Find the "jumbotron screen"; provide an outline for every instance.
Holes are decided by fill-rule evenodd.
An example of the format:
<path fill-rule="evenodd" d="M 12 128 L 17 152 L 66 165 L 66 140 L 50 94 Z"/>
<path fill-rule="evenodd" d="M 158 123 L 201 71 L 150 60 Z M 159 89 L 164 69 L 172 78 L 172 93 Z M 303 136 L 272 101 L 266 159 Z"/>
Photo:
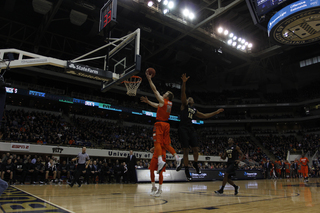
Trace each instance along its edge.
<path fill-rule="evenodd" d="M 263 15 L 267 13 L 281 4 L 285 2 L 293 2 L 297 0 L 255 0 L 256 7 L 256 11 L 258 16 Z"/>

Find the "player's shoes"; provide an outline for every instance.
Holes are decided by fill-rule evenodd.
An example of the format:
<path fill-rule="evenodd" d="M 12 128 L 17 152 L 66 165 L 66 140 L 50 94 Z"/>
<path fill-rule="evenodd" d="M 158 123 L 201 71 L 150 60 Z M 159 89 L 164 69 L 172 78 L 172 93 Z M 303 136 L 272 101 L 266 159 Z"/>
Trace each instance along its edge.
<path fill-rule="evenodd" d="M 197 162 L 193 162 L 193 167 L 196 171 L 197 174 L 201 174 L 201 171 L 199 167 L 198 166 Z"/>
<path fill-rule="evenodd" d="M 182 166 L 182 162 L 181 164 L 183 158 L 179 158 L 177 161 L 177 164 L 176 171 L 180 171 Z"/>
<path fill-rule="evenodd" d="M 71 183 L 68 185 L 72 188 L 74 184 L 72 183 Z"/>
<path fill-rule="evenodd" d="M 240 186 L 236 186 L 235 184 L 235 188 L 234 186 L 235 190 L 234 196 L 235 194 L 236 196 L 239 192 Z"/>
<path fill-rule="evenodd" d="M 192 179 L 189 171 L 189 168 L 185 168 L 185 174 L 188 181 L 192 181 L 190 180 Z"/>
<path fill-rule="evenodd" d="M 215 194 L 223 194 L 223 190 L 221 189 L 213 192 L 217 193 Z"/>
<path fill-rule="evenodd" d="M 150 196 L 154 196 L 157 191 L 157 187 L 152 187 L 151 191 Z"/>
<path fill-rule="evenodd" d="M 162 190 L 158 190 L 154 195 L 154 197 L 160 197 L 162 192 Z"/>
<path fill-rule="evenodd" d="M 158 174 L 162 171 L 166 164 L 167 163 L 163 161 L 158 163 L 158 167 L 157 174 Z"/>

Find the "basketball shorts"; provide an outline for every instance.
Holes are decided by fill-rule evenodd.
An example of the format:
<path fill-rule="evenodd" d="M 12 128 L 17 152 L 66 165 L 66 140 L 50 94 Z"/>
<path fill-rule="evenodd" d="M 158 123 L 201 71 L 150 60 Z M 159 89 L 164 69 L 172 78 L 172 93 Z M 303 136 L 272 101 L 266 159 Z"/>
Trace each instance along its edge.
<path fill-rule="evenodd" d="M 229 177 L 234 176 L 237 174 L 235 172 L 238 167 L 239 166 L 235 163 L 228 163 L 227 166 L 226 173 L 230 174 L 229 175 Z"/>
<path fill-rule="evenodd" d="M 189 146 L 194 147 L 199 147 L 196 133 L 193 127 L 180 126 L 178 130 L 179 138 L 180 143 L 182 148 L 189 148 Z"/>
<path fill-rule="evenodd" d="M 157 122 L 154 124 L 153 135 L 153 139 L 154 143 L 169 144 L 171 144 L 170 133 L 170 124 L 165 122 Z"/>

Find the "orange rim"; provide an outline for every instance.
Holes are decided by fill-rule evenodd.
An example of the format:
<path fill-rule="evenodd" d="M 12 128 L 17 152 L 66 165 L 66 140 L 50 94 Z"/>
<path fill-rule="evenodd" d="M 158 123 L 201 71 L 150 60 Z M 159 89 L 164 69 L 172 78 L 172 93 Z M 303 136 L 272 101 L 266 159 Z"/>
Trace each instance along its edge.
<path fill-rule="evenodd" d="M 140 83 L 142 80 L 142 78 L 138 76 L 132 76 L 129 78 L 135 78 L 140 80 L 132 82 L 127 80 L 126 80 L 121 83 Z"/>

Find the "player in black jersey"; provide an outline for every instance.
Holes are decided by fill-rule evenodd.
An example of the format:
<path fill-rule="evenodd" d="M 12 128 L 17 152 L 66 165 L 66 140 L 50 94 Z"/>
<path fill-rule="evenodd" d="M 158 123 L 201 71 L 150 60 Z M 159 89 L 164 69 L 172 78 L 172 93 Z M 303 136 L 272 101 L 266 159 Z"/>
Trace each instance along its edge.
<path fill-rule="evenodd" d="M 194 159 L 193 166 L 198 174 L 202 173 L 201 172 L 198 166 L 198 148 L 199 146 L 197 140 L 197 136 L 192 124 L 192 120 L 194 119 L 194 116 L 204 119 L 209 118 L 220 113 L 224 111 L 224 109 L 219 109 L 216 111 L 209 113 L 200 113 L 197 109 L 193 107 L 194 101 L 192 97 L 186 98 L 186 83 L 189 78 L 190 77 L 186 77 L 186 74 L 183 74 L 181 78 L 182 79 L 181 96 L 181 102 L 182 102 L 180 115 L 179 136 L 179 140 L 183 149 L 184 157 L 183 157 L 185 168 L 185 173 L 188 180 L 190 181 L 191 179 L 188 166 L 189 162 L 188 157 L 189 150 L 189 146 L 191 146 L 193 153 Z"/>
<path fill-rule="evenodd" d="M 8 159 L 6 164 L 2 164 L 2 177 L 0 178 L 4 179 L 4 176 L 7 175 L 10 177 L 9 185 L 10 183 L 10 186 L 13 182 L 13 178 L 14 164 L 12 163 L 12 159 L 10 158 Z"/>
<path fill-rule="evenodd" d="M 227 182 L 235 188 L 235 195 L 237 195 L 240 187 L 234 184 L 234 183 L 231 179 L 231 177 L 235 175 L 235 170 L 237 169 L 241 159 L 243 159 L 244 155 L 242 151 L 240 150 L 239 146 L 235 145 L 234 144 L 234 140 L 231 138 L 229 138 L 228 141 L 228 147 L 223 154 L 221 153 L 219 154 L 222 160 L 226 159 L 226 157 L 228 157 L 227 166 L 226 173 L 225 171 L 223 182 L 221 187 L 220 190 L 215 191 L 215 193 L 219 194 L 223 194 L 223 191 L 225 186 Z M 240 153 L 240 157 L 239 159 L 239 155 Z"/>

